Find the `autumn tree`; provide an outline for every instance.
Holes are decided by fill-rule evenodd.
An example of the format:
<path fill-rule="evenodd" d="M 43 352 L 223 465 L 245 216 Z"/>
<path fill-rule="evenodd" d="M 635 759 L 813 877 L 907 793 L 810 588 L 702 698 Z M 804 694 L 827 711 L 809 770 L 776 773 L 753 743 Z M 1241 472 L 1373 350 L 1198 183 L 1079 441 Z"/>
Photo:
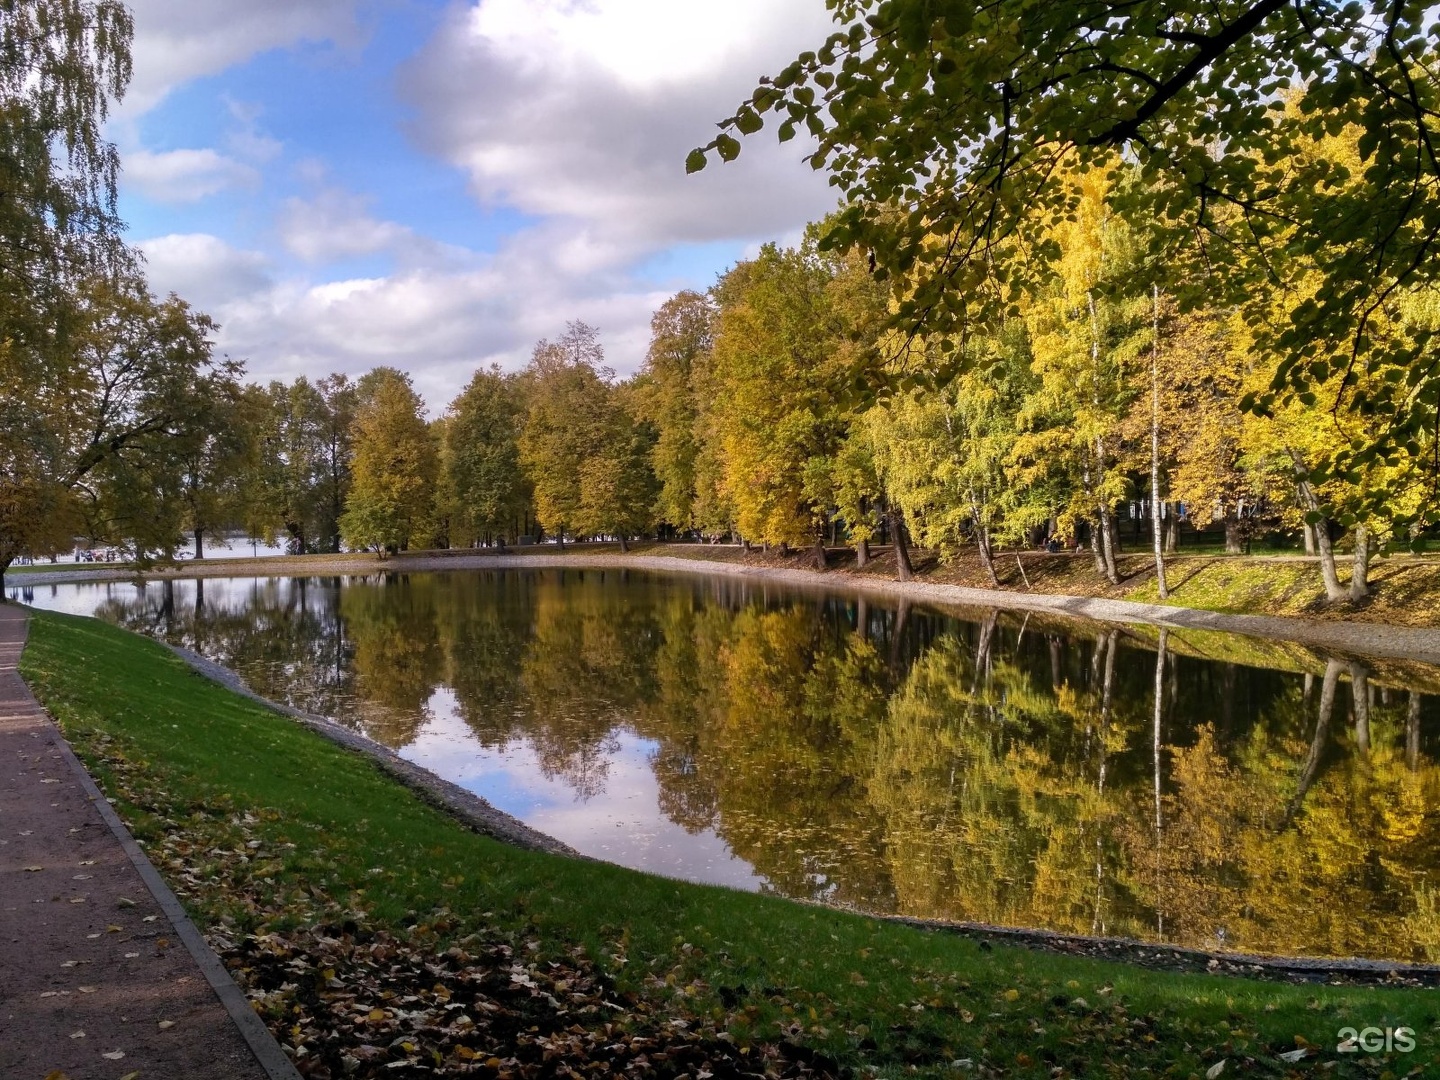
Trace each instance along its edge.
<path fill-rule="evenodd" d="M 587 463 L 606 448 L 613 434 L 612 370 L 606 367 L 597 329 L 578 321 L 568 324 L 565 334 L 556 341 L 538 341 L 524 375 L 528 408 L 519 440 L 520 461 L 533 491 L 536 514 L 541 526 L 563 545 L 565 536 L 595 522 L 585 520 L 596 508 L 594 495 L 587 504 L 581 486 Z"/>
<path fill-rule="evenodd" d="M 686 289 L 665 302 L 651 319 L 651 341 L 636 389 L 635 412 L 656 431 L 652 453 L 653 471 L 660 485 L 656 508 L 659 519 L 684 531 L 696 527 L 697 461 L 701 451 L 697 429 L 700 407 L 698 391 L 713 343 L 714 305 L 705 295 Z"/>
<path fill-rule="evenodd" d="M 635 418 L 634 386 L 607 387 L 609 392 L 600 417 L 599 440 L 595 450 L 580 466 L 577 528 L 579 532 L 616 537 L 623 551 L 628 550 L 627 540 L 652 528 L 656 520 L 656 500 L 661 488 L 652 469 L 656 439 L 650 425 Z"/>
<path fill-rule="evenodd" d="M 702 169 L 711 151 L 726 161 L 739 155 L 739 140 L 773 120 L 782 142 L 804 129 L 819 141 L 810 163 L 828 171 L 847 202 L 826 243 L 865 251 L 895 286 L 897 324 L 947 334 L 1012 306 L 1036 281 L 1026 267 L 1054 255 L 1033 233 L 1069 216 L 1075 200 L 1059 165 L 1100 165 L 1118 152 L 1134 163 L 1138 181 L 1124 196 L 1128 208 L 1151 219 L 1168 263 L 1191 270 L 1191 298 L 1244 307 L 1263 352 L 1276 361 L 1266 388 L 1251 399 L 1262 410 L 1284 395 L 1310 392 L 1372 350 L 1373 318 L 1388 301 L 1436 282 L 1440 266 L 1429 254 L 1440 237 L 1440 159 L 1432 149 L 1440 90 L 1429 7 L 1364 0 L 1341 7 L 1312 0 L 1035 6 L 1024 0 L 1006 0 L 985 9 L 928 0 L 827 0 L 838 31 L 758 86 L 708 145 L 691 153 L 686 169 Z M 1433 424 L 1436 372 L 1423 339 L 1402 334 L 1378 348 L 1380 362 L 1403 372 L 1399 386 L 1367 390 L 1344 384 L 1331 405 L 1382 416 L 1372 438 L 1337 450 L 1334 466 L 1347 471 L 1381 460 Z M 1325 283 L 1284 322 L 1267 321 L 1256 289 L 1293 259 L 1326 266 Z M 1359 133 L 1354 163 L 1307 148 L 1347 127 Z M 1370 500 L 1372 513 L 1394 515 L 1400 508 L 1380 494 Z"/>
<path fill-rule="evenodd" d="M 33 348 L 13 339 L 0 348 L 0 410 L 9 421 L 0 431 L 0 574 L 18 555 L 44 553 L 69 546 L 69 538 L 81 532 L 118 545 L 143 536 L 144 551 L 169 550 L 174 538 L 158 534 L 162 521 L 156 508 L 176 483 L 174 447 L 201 429 L 200 403 L 213 385 L 207 377 L 233 374 L 211 360 L 210 322 L 176 297 L 156 302 L 141 279 L 128 275 L 115 280 L 89 278 L 76 296 L 68 330 L 45 348 L 54 351 L 42 359 L 24 355 Z M 25 371 L 38 363 L 46 368 L 45 382 L 29 382 Z"/>
<path fill-rule="evenodd" d="M 714 289 L 719 310 L 712 360 L 712 400 L 707 403 L 708 419 L 722 448 L 724 489 L 735 508 L 737 529 L 743 537 L 775 545 L 814 546 L 823 565 L 824 535 L 837 499 L 833 460 L 845 439 L 855 412 L 853 391 L 858 372 L 867 366 L 878 324 L 871 307 L 855 301 L 848 288 L 858 272 L 854 264 L 821 256 L 812 237 L 795 250 L 766 245 L 756 259 L 735 266 Z"/>
<path fill-rule="evenodd" d="M 354 447 L 353 480 L 340 525 L 345 544 L 354 549 L 374 549 L 393 553 L 428 541 L 431 536 L 433 501 L 438 468 L 437 451 L 423 415 L 423 403 L 404 374 L 381 368 L 361 381 L 363 402 L 357 410 L 352 429 Z"/>
<path fill-rule="evenodd" d="M 470 544 L 478 540 L 519 534 L 518 520 L 528 512 L 529 492 L 520 464 L 519 438 L 525 410 L 518 379 L 493 366 L 477 371 L 467 386 L 450 405 L 442 450 L 442 486 L 450 514 L 452 543 Z"/>
<path fill-rule="evenodd" d="M 206 377 L 199 385 L 192 406 L 187 410 L 188 430 L 167 446 L 174 459 L 178 481 L 176 497 L 180 527 L 193 535 L 195 559 L 204 558 L 204 537 L 245 521 L 254 487 L 249 483 L 259 466 L 259 435 L 265 406 L 264 391 L 257 387 L 244 387 L 228 375 Z"/>

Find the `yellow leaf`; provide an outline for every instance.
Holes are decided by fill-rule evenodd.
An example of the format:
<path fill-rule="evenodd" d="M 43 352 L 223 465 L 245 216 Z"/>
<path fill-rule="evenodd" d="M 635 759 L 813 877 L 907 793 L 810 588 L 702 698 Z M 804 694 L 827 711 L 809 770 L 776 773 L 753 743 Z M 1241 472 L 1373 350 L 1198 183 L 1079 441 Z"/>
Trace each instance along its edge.
<path fill-rule="evenodd" d="M 368 1019 L 373 1022 L 379 1022 L 384 1020 L 386 1016 L 384 1010 L 377 1008 L 371 1010 L 368 1015 Z"/>
<path fill-rule="evenodd" d="M 1003 995 L 1004 999 L 1008 1002 L 1012 1002 L 1017 1001 L 1020 995 L 1017 989 L 1012 988 L 1006 990 Z"/>

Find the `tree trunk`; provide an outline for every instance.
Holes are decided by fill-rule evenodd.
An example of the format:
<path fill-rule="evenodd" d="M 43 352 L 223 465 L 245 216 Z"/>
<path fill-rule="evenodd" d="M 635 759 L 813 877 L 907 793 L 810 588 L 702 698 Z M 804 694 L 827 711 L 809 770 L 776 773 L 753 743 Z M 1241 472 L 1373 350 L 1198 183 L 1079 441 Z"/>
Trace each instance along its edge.
<path fill-rule="evenodd" d="M 195 544 L 195 560 L 204 559 L 204 551 L 203 540 L 205 529 L 196 527 L 193 531 Z"/>
<path fill-rule="evenodd" d="M 1105 560 L 1102 551 L 1102 526 L 1098 521 L 1089 523 L 1090 531 L 1090 545 L 1096 573 L 1101 576 L 1105 576 L 1106 570 Z"/>
<path fill-rule="evenodd" d="M 1354 551 L 1349 596 L 1352 603 L 1361 601 L 1369 596 L 1368 569 L 1372 547 L 1366 526 L 1357 524 L 1354 531 Z"/>
<path fill-rule="evenodd" d="M 1317 553 L 1316 542 L 1315 528 L 1308 523 L 1302 523 L 1302 531 L 1305 554 L 1308 556 L 1313 556 Z"/>
<path fill-rule="evenodd" d="M 624 535 L 618 536 L 621 553 L 628 553 L 629 550 L 627 540 Z"/>
<path fill-rule="evenodd" d="M 1168 629 L 1161 628 L 1156 660 L 1154 680 L 1153 742 L 1153 770 L 1155 827 L 1158 833 L 1162 828 L 1162 792 L 1161 773 L 1162 727 L 1164 696 L 1164 680 L 1166 657 L 1168 646 Z"/>
<path fill-rule="evenodd" d="M 902 512 L 892 505 L 886 510 L 892 536 L 892 543 L 895 554 L 898 579 L 903 582 L 913 579 L 913 571 Z"/>
<path fill-rule="evenodd" d="M 1406 765 L 1413 773 L 1418 767 L 1421 731 L 1420 727 L 1422 698 L 1418 691 L 1409 691 L 1406 727 Z"/>
<path fill-rule="evenodd" d="M 1232 509 L 1227 509 L 1224 519 L 1225 541 L 1225 554 L 1230 555 L 1239 555 L 1244 553 L 1244 542 L 1241 519 L 1236 511 Z"/>
<path fill-rule="evenodd" d="M 740 539 L 740 543 L 743 554 L 749 554 L 751 550 L 750 542 L 743 535 Z"/>
<path fill-rule="evenodd" d="M 1322 516 L 1312 524 L 1327 600 L 1333 602 L 1345 600 L 1348 594 L 1339 582 L 1333 546 L 1330 535 L 1329 520 Z M 1299 480 L 1298 485 L 1302 503 L 1309 513 L 1319 514 L 1321 509 L 1313 488 L 1305 477 L 1306 471 L 1298 458 L 1292 455 Z"/>
<path fill-rule="evenodd" d="M 1104 576 L 1113 585 L 1118 585 L 1120 581 L 1116 559 L 1116 554 L 1119 547 L 1114 518 L 1109 508 L 1102 503 L 1099 507 L 1099 511 L 1101 527 L 1100 531 L 1101 549 Z"/>
<path fill-rule="evenodd" d="M 1165 523 L 1165 550 L 1167 554 L 1174 554 L 1178 551 L 1180 542 L 1180 534 L 1179 503 L 1170 505 L 1169 515 Z"/>
<path fill-rule="evenodd" d="M 972 492 L 970 499 L 972 510 L 972 524 L 974 529 L 976 546 L 983 566 L 993 587 L 1000 588 L 1000 582 L 994 566 L 993 550 L 988 530 L 982 522 L 978 503 Z"/>
<path fill-rule="evenodd" d="M 825 539 L 823 535 L 817 535 L 813 549 L 814 556 L 816 561 L 817 569 L 822 571 L 828 568 L 828 555 L 825 543 Z"/>
<path fill-rule="evenodd" d="M 1316 730 L 1307 759 L 1302 769 L 1296 792 L 1289 805 L 1285 819 L 1288 824 L 1298 810 L 1318 774 L 1327 741 L 1337 684 L 1342 662 L 1334 658 L 1328 661 L 1321 689 Z"/>
<path fill-rule="evenodd" d="M 5 578 L 6 572 L 13 561 L 13 556 L 6 556 L 0 559 L 0 603 L 5 602 Z"/>
<path fill-rule="evenodd" d="M 1349 666 L 1350 673 L 1356 744 L 1361 753 L 1368 755 L 1370 748 L 1370 691 L 1368 679 L 1368 669 L 1362 664 L 1352 661 Z"/>
<path fill-rule="evenodd" d="M 976 533 L 976 543 L 980 556 L 982 564 L 993 587 L 999 588 L 1001 584 L 995 568 L 991 543 L 987 531 L 977 523 L 975 527 Z"/>
<path fill-rule="evenodd" d="M 856 560 L 857 569 L 862 569 L 867 566 L 870 559 L 869 539 L 864 539 L 855 542 Z"/>
<path fill-rule="evenodd" d="M 1158 592 L 1160 599 L 1168 599 L 1169 594 L 1161 531 L 1163 512 L 1160 481 L 1160 432 L 1159 409 L 1160 398 L 1158 369 L 1159 365 L 1159 316 L 1158 285 L 1153 292 L 1154 306 L 1154 338 L 1152 353 L 1151 482 L 1152 497 L 1151 502 L 1152 534 Z M 1159 827 L 1159 808 L 1157 787 L 1157 830 Z M 1157 739 L 1158 735 L 1158 710 L 1157 706 Z"/>

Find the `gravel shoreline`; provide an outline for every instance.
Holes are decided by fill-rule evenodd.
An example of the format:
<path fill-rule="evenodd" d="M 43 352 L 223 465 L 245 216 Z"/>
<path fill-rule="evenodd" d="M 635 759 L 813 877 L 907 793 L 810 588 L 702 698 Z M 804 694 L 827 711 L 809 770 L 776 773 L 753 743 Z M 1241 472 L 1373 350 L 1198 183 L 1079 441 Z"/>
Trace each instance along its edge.
<path fill-rule="evenodd" d="M 771 581 L 793 587 L 878 595 L 921 602 L 940 608 L 991 609 L 1040 612 L 1106 624 L 1130 624 L 1231 633 L 1270 640 L 1293 642 L 1358 658 L 1395 659 L 1440 664 L 1440 629 L 1262 615 L 1234 614 L 1113 599 L 991 590 L 919 581 L 902 582 L 840 571 L 823 572 L 758 566 L 683 557 L 612 553 L 496 554 L 478 553 L 399 556 L 383 560 L 369 555 L 219 561 L 172 571 L 94 570 L 71 569 L 7 576 L 7 590 L 66 583 L 260 576 L 334 576 L 472 569 L 576 568 L 627 569 L 708 576 L 721 575 Z"/>

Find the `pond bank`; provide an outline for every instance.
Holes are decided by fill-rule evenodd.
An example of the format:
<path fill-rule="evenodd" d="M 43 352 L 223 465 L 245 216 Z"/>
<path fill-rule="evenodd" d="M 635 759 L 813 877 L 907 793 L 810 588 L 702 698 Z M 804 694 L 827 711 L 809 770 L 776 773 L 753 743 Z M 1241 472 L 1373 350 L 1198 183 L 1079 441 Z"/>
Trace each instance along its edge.
<path fill-rule="evenodd" d="M 1349 656 L 1440 663 L 1440 627 L 1371 621 L 1374 609 L 1311 618 L 1152 603 L 1110 595 L 1080 595 L 981 588 L 922 576 L 906 582 L 844 567 L 823 572 L 782 564 L 778 557 L 742 557 L 737 547 L 686 545 L 651 545 L 624 555 L 612 545 L 593 545 L 568 553 L 545 551 L 496 553 L 473 551 L 414 553 L 383 559 L 365 554 L 227 560 L 139 574 L 144 580 L 261 575 L 347 575 L 445 570 L 556 567 L 583 569 L 635 569 L 670 573 L 734 575 L 796 587 L 860 592 L 946 608 L 999 609 L 1044 613 L 1110 624 L 1137 624 L 1200 631 L 1216 631 L 1337 651 Z M 7 577 L 7 588 L 41 587 L 50 584 L 137 579 L 135 570 L 72 570 L 21 573 Z M 1267 564 L 1266 573 L 1283 573 L 1286 566 L 1309 569 L 1304 559 L 1244 559 L 1246 565 Z M 1192 577 L 1219 563 L 1225 571 L 1242 561 L 1195 558 Z M 1071 556 L 1030 555 L 1033 559 L 1055 563 L 1067 569 Z M 1440 572 L 1429 560 L 1412 560 L 1428 574 Z M 1144 594 L 1143 583 L 1130 592 Z"/>

